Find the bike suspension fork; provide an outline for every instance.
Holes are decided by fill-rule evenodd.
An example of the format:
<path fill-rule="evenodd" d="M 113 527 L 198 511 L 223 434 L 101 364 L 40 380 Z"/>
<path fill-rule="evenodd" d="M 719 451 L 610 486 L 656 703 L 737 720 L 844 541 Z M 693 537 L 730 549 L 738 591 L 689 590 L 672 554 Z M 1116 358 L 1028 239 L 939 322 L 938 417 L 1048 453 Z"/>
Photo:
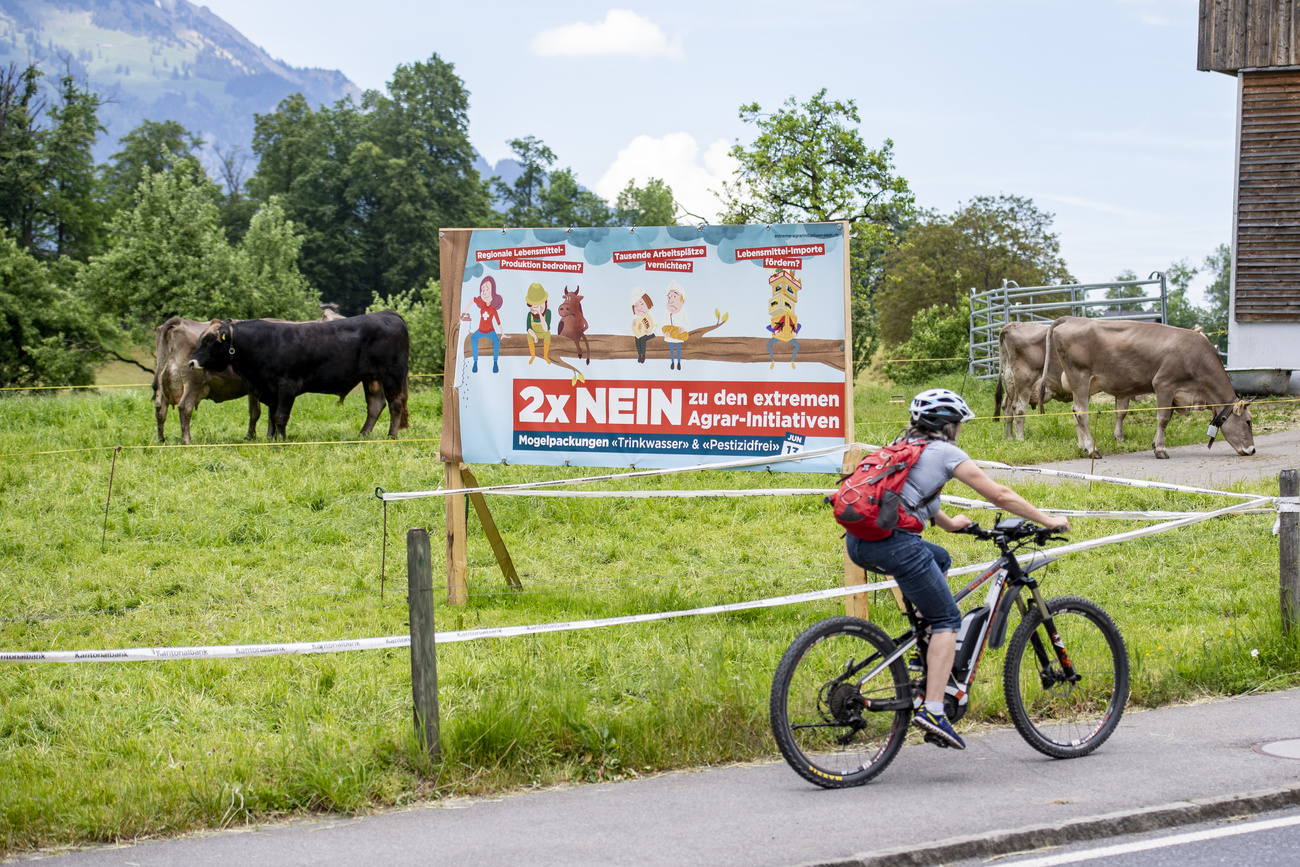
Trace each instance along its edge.
<path fill-rule="evenodd" d="M 1040 614 L 1042 623 L 1050 639 L 1053 649 L 1053 653 L 1068 681 L 1073 682 L 1078 679 L 1063 641 L 1055 625 L 1037 584 L 1029 584 L 1033 602 Z M 1047 672 L 1052 661 L 1036 629 L 1029 639 L 1042 672 Z M 1017 602 L 1022 606 L 1022 617 L 1027 611 L 1027 607 L 1018 598 Z"/>

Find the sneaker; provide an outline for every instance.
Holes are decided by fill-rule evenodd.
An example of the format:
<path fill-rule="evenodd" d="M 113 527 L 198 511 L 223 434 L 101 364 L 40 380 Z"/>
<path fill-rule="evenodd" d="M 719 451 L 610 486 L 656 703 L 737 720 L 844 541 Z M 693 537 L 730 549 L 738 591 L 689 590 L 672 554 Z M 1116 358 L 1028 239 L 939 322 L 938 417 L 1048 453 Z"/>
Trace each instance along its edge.
<path fill-rule="evenodd" d="M 927 741 L 934 742 L 929 736 L 944 742 L 943 745 L 958 749 L 965 749 L 965 743 L 957 734 L 944 714 L 935 715 L 923 707 L 914 716 L 913 723 L 919 728 L 928 733 Z"/>

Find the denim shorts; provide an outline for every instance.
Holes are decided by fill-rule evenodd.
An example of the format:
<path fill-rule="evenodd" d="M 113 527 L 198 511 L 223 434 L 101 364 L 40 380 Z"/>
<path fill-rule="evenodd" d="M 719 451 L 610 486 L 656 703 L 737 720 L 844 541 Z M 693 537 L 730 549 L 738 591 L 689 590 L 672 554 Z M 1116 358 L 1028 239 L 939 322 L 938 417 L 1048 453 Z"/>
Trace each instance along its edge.
<path fill-rule="evenodd" d="M 903 594 L 911 602 L 930 625 L 932 632 L 958 632 L 962 617 L 945 577 L 951 565 L 951 557 L 943 547 L 924 540 L 917 534 L 896 529 L 886 540 L 866 541 L 846 533 L 846 544 L 849 557 L 857 565 L 892 575 Z"/>

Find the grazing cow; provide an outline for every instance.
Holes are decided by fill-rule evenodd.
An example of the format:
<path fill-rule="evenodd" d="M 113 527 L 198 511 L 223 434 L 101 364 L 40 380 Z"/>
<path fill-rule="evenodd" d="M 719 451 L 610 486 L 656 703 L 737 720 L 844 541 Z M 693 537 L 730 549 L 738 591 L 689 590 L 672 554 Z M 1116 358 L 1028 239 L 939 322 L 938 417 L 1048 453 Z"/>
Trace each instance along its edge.
<path fill-rule="evenodd" d="M 255 438 L 255 427 L 261 415 L 261 404 L 251 395 L 243 381 L 229 368 L 214 372 L 193 368 L 188 363 L 208 323 L 172 316 L 155 330 L 156 357 L 153 390 L 159 442 L 165 442 L 165 424 L 170 406 L 177 406 L 182 430 L 182 443 L 191 444 L 190 426 L 192 414 L 203 399 L 220 402 L 245 396 L 249 397 L 249 424 L 246 440 Z M 337 304 L 323 304 L 321 322 L 346 318 L 337 312 Z"/>
<path fill-rule="evenodd" d="M 1209 446 L 1220 429 L 1228 443 L 1241 455 L 1255 454 L 1248 403 L 1238 399 L 1215 349 L 1201 333 L 1151 322 L 1124 320 L 1097 320 L 1068 316 L 1057 319 L 1049 328 L 1046 344 L 1046 357 L 1055 356 L 1062 368 L 1061 381 L 1072 393 L 1079 447 L 1092 457 L 1100 457 L 1088 428 L 1088 403 L 1090 395 L 1101 390 L 1118 398 L 1154 392 L 1157 402 L 1157 429 L 1153 447 L 1156 458 L 1169 458 L 1165 445 L 1165 429 L 1175 410 L 1183 415 L 1196 408 L 1209 408 L 1213 413 Z M 1048 371 L 1046 362 L 1039 397 L 1041 413 Z"/>
<path fill-rule="evenodd" d="M 1043 375 L 1046 341 L 1049 325 L 1029 322 L 1012 322 L 1003 327 L 999 335 L 1000 359 L 1000 374 L 996 392 L 994 418 L 1005 416 L 1005 438 L 1013 438 L 1013 422 L 1015 439 L 1023 441 L 1026 410 L 1029 406 L 1038 407 L 1040 390 L 1047 401 L 1069 402 L 1073 396 L 1062 384 L 1060 363 L 1054 357 L 1048 361 L 1048 376 Z M 1115 434 L 1116 441 L 1123 441 L 1123 422 L 1128 410 L 1129 398 L 1116 398 Z"/>
<path fill-rule="evenodd" d="M 326 322 L 287 323 L 270 320 L 212 320 L 204 330 L 189 366 L 217 372 L 227 365 L 245 381 L 250 393 L 272 410 L 269 437 L 285 439 L 289 416 L 296 397 L 304 393 L 344 394 L 360 383 L 364 386 L 368 413 L 360 435 L 369 435 L 386 403 L 390 413 L 389 437 L 396 438 L 399 429 L 410 427 L 407 408 L 409 336 L 403 317 L 390 310 Z"/>

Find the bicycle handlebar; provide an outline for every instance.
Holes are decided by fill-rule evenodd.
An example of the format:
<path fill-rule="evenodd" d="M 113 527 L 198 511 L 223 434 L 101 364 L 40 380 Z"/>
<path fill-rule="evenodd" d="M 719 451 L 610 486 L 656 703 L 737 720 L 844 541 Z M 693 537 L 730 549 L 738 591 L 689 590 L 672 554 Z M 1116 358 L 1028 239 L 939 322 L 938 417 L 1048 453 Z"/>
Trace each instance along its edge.
<path fill-rule="evenodd" d="M 1045 527 L 1029 521 L 1024 521 L 1014 526 L 1004 528 L 984 529 L 977 523 L 973 523 L 955 532 L 972 535 L 979 539 L 1004 543 L 1033 538 L 1034 544 L 1043 545 L 1050 541 L 1068 541 L 1068 536 L 1054 529 Z"/>

